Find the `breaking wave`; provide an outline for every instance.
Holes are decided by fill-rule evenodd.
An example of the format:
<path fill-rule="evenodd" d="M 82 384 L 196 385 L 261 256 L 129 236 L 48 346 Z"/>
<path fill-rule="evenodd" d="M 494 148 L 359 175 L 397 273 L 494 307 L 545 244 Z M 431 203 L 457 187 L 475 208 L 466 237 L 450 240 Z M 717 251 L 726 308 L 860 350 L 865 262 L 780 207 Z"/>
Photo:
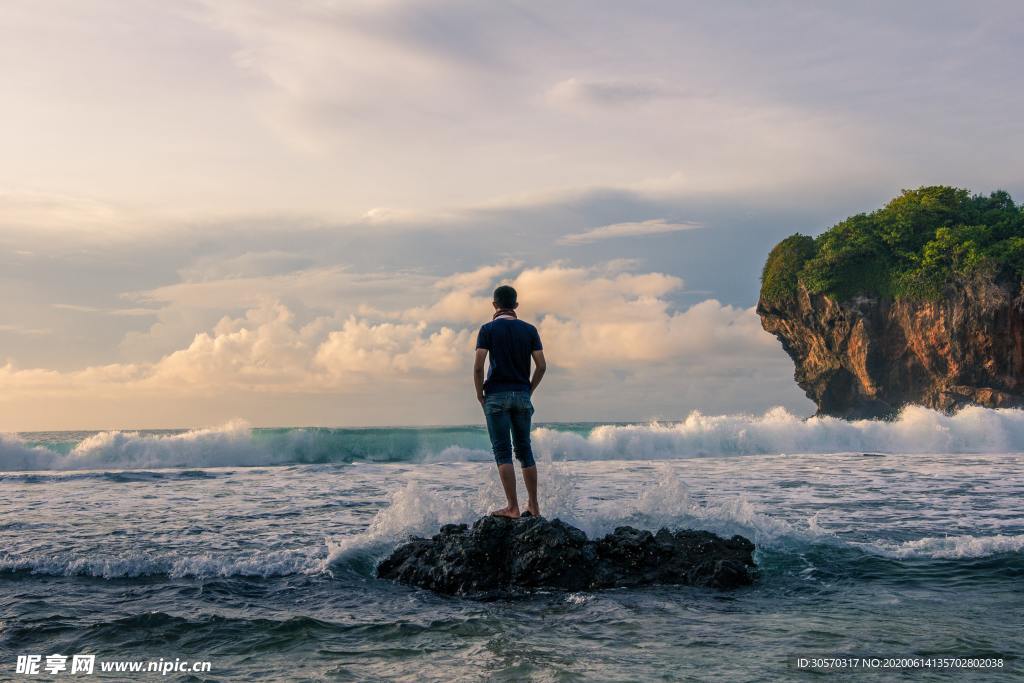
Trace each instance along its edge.
<path fill-rule="evenodd" d="M 958 535 L 939 537 L 928 537 L 895 544 L 874 544 L 870 547 L 879 554 L 899 559 L 923 557 L 941 559 L 956 559 L 986 557 L 992 555 L 1024 551 L 1024 535 L 999 535 L 989 536 Z"/>
<path fill-rule="evenodd" d="M 89 435 L 75 443 L 66 455 L 51 447 L 36 445 L 13 435 L 0 436 L 0 469 L 7 471 L 31 470 L 129 469 L 184 467 L 254 466 L 318 461 L 309 452 L 306 431 L 292 430 L 282 444 L 272 439 L 256 439 L 250 426 L 243 421 L 234 421 L 217 428 L 193 430 L 176 434 L 148 434 L 126 431 L 107 431 Z"/>
<path fill-rule="evenodd" d="M 759 551 L 770 550 L 787 554 L 800 554 L 810 546 L 844 548 L 875 556 L 897 559 L 923 559 L 954 560 L 1024 552 L 1024 535 L 930 537 L 898 543 L 884 541 L 858 542 L 843 539 L 819 525 L 816 514 L 795 522 L 783 520 L 761 509 L 742 494 L 704 502 L 698 501 L 673 469 L 664 465 L 659 466 L 655 484 L 644 488 L 633 501 L 598 502 L 592 500 L 582 505 L 571 473 L 558 463 L 550 463 L 546 472 L 544 515 L 559 518 L 583 530 L 592 538 L 604 535 L 623 525 L 653 530 L 663 527 L 704 529 L 726 536 L 740 534 L 752 539 Z M 325 539 L 328 552 L 324 567 L 382 557 L 398 543 L 413 535 L 430 537 L 445 523 L 471 523 L 501 503 L 501 493 L 492 476 L 479 481 L 473 497 L 452 496 L 441 491 L 429 490 L 413 479 L 391 494 L 388 505 L 379 510 L 366 530 L 356 535 Z"/>
<path fill-rule="evenodd" d="M 235 556 L 219 556 L 208 553 L 193 555 L 133 553 L 109 556 L 76 556 L 68 554 L 18 556 L 4 553 L 0 555 L 0 573 L 27 573 L 52 576 L 78 576 L 108 579 L 165 576 L 172 578 L 196 578 L 200 579 L 242 577 L 266 578 L 319 572 L 323 559 L 299 551 L 271 551 Z"/>
<path fill-rule="evenodd" d="M 645 488 L 632 502 L 581 503 L 574 476 L 559 463 L 548 463 L 545 473 L 544 515 L 550 518 L 559 518 L 583 530 L 591 537 L 604 535 L 625 524 L 648 529 L 690 527 L 707 529 L 725 535 L 744 534 L 760 546 L 784 545 L 795 539 L 801 541 L 828 539 L 830 535 L 819 528 L 815 518 L 811 517 L 803 525 L 794 525 L 761 512 L 742 495 L 703 505 L 692 497 L 688 486 L 668 467 L 661 466 L 655 485 Z M 469 496 L 454 496 L 424 487 L 414 479 L 392 493 L 386 506 L 377 512 L 367 529 L 358 535 L 327 539 L 328 557 L 325 566 L 368 555 L 379 555 L 411 535 L 432 536 L 443 524 L 456 523 L 469 524 L 501 504 L 502 494 L 494 477 L 486 476 L 475 485 L 476 494 Z"/>
<path fill-rule="evenodd" d="M 0 574 L 23 573 L 39 575 L 126 579 L 157 576 L 199 579 L 242 577 L 265 578 L 324 574 L 336 577 L 347 570 L 369 575 L 378 560 L 411 535 L 431 536 L 445 523 L 472 523 L 502 501 L 500 486 L 488 467 L 463 471 L 472 479 L 457 491 L 421 482 L 415 469 L 402 476 L 406 483 L 392 491 L 386 504 L 378 509 L 365 529 L 298 549 L 233 552 L 189 552 L 179 549 L 123 550 L 108 554 L 97 552 L 49 552 L 36 549 L 0 551 Z M 584 530 L 592 539 L 610 532 L 621 525 L 654 530 L 662 527 L 706 529 L 725 536 L 741 534 L 754 541 L 759 552 L 790 558 L 804 557 L 809 551 L 835 558 L 837 550 L 855 551 L 857 557 L 871 556 L 903 561 L 938 560 L 947 562 L 1006 555 L 1011 567 L 1019 567 L 1024 551 L 1024 535 L 1016 534 L 929 536 L 907 541 L 850 539 L 820 526 L 816 515 L 783 519 L 741 494 L 707 498 L 695 495 L 671 463 L 657 463 L 650 483 L 625 500 L 583 495 L 577 469 L 567 463 L 551 462 L 546 465 L 544 512 L 549 518 L 559 518 Z"/>
<path fill-rule="evenodd" d="M 695 411 L 681 421 L 640 424 L 550 425 L 534 429 L 535 450 L 543 457 L 559 460 L 661 459 L 742 455 L 857 452 L 911 453 L 999 453 L 1024 451 L 1024 411 L 1017 409 L 988 409 L 970 406 L 951 416 L 921 407 L 907 407 L 897 419 L 848 421 L 826 417 L 801 418 L 779 407 L 760 415 L 706 415 Z M 482 427 L 389 428 L 369 429 L 254 429 L 243 421 L 233 421 L 220 427 L 173 433 L 110 431 L 68 437 L 66 441 L 32 441 L 32 435 L 0 435 L 0 467 L 2 471 L 178 468 L 281 465 L 307 463 L 489 461 L 487 434 Z"/>
<path fill-rule="evenodd" d="M 663 458 L 737 455 L 876 451 L 888 453 L 995 453 L 1024 451 L 1024 411 L 1017 409 L 990 409 L 970 406 L 951 416 L 921 407 L 912 406 L 904 409 L 896 420 L 847 420 L 828 417 L 800 418 L 782 408 L 775 408 L 760 416 L 742 415 L 708 416 L 696 411 L 680 422 L 659 424 L 598 426 L 585 436 L 548 429 L 538 430 L 537 441 L 539 446 L 560 459 L 659 459 Z"/>

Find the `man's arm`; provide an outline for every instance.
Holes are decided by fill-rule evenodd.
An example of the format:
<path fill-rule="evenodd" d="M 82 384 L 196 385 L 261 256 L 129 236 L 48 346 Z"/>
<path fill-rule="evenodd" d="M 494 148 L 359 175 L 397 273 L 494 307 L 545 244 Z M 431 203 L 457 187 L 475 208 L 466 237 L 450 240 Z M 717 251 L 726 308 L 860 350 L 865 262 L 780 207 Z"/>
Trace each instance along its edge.
<path fill-rule="evenodd" d="M 530 389 L 531 395 L 535 390 L 540 383 L 546 371 L 546 361 L 544 355 L 543 350 L 534 350 L 532 354 L 535 367 L 531 382 Z"/>
<path fill-rule="evenodd" d="M 484 372 L 485 362 L 488 351 L 483 348 L 477 348 L 476 350 L 473 373 L 475 386 L 478 400 L 482 405 L 484 401 L 483 384 L 484 386 Z"/>

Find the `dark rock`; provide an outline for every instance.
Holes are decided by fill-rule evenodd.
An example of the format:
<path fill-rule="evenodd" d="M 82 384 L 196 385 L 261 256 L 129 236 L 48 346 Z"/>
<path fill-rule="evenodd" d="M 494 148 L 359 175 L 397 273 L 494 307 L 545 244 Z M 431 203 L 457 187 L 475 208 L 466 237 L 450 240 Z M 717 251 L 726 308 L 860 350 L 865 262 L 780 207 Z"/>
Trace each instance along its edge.
<path fill-rule="evenodd" d="M 541 517 L 518 521 L 506 520 L 506 527 L 512 527 L 504 533 L 509 537 L 510 584 L 530 588 L 557 586 L 572 590 L 584 589 L 591 583 L 595 556 L 594 548 L 582 531 L 557 519 L 550 522 Z"/>
<path fill-rule="evenodd" d="M 514 520 L 496 517 L 482 517 L 472 526 L 448 524 L 430 539 L 412 538 L 378 565 L 377 576 L 443 593 L 485 597 L 538 588 L 577 590 L 657 584 L 680 584 L 729 589 L 751 584 L 757 574 L 752 555 L 755 545 L 739 535 L 726 539 L 706 531 L 660 529 L 656 534 L 623 525 L 599 540 L 589 540 L 582 531 L 557 519 L 539 517 Z"/>
<path fill-rule="evenodd" d="M 720 569 L 719 564 L 725 561 L 741 567 L 743 576 L 747 575 L 747 567 L 753 567 L 752 554 L 755 546 L 740 535 L 727 540 L 707 531 L 681 530 L 673 532 L 663 528 L 654 534 L 629 527 L 620 527 L 595 543 L 602 561 L 597 583 L 602 586 L 624 586 L 656 583 L 667 584 L 685 584 L 729 588 L 750 583 L 750 579 L 737 576 L 735 581 L 730 582 L 725 569 Z"/>

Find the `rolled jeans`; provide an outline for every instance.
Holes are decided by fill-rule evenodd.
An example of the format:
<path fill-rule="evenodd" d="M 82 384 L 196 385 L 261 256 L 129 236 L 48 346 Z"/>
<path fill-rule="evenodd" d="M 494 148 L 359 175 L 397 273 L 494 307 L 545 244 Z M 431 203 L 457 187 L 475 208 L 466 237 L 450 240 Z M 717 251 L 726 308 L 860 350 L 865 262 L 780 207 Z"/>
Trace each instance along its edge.
<path fill-rule="evenodd" d="M 511 464 L 513 451 L 523 468 L 535 466 L 530 440 L 531 418 L 534 412 L 529 391 L 505 391 L 486 395 L 483 408 L 495 459 L 498 465 Z"/>

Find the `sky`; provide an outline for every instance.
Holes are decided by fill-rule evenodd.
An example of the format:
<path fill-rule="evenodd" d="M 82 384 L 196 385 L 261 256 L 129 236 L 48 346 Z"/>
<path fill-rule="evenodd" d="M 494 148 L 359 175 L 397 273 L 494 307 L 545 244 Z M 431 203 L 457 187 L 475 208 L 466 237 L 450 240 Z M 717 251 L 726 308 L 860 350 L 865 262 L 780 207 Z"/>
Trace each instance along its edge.
<path fill-rule="evenodd" d="M 522 315 L 540 328 L 550 369 L 535 398 L 539 421 L 672 420 L 691 413 L 761 413 L 778 405 L 803 416 L 815 409 L 793 382 L 793 364 L 754 314 L 761 265 L 772 244 L 794 232 L 817 234 L 850 214 L 875 209 L 904 188 L 945 184 L 1024 197 L 1024 75 L 1024 8 L 1018 2 L 679 2 L 674 0 L 510 2 L 377 0 L 201 1 L 6 0 L 0 11 L 0 431 L 211 426 L 239 417 L 257 426 L 467 424 L 481 421 L 470 374 L 476 330 L 490 317 L 490 291 L 507 282 L 519 289 Z"/>

